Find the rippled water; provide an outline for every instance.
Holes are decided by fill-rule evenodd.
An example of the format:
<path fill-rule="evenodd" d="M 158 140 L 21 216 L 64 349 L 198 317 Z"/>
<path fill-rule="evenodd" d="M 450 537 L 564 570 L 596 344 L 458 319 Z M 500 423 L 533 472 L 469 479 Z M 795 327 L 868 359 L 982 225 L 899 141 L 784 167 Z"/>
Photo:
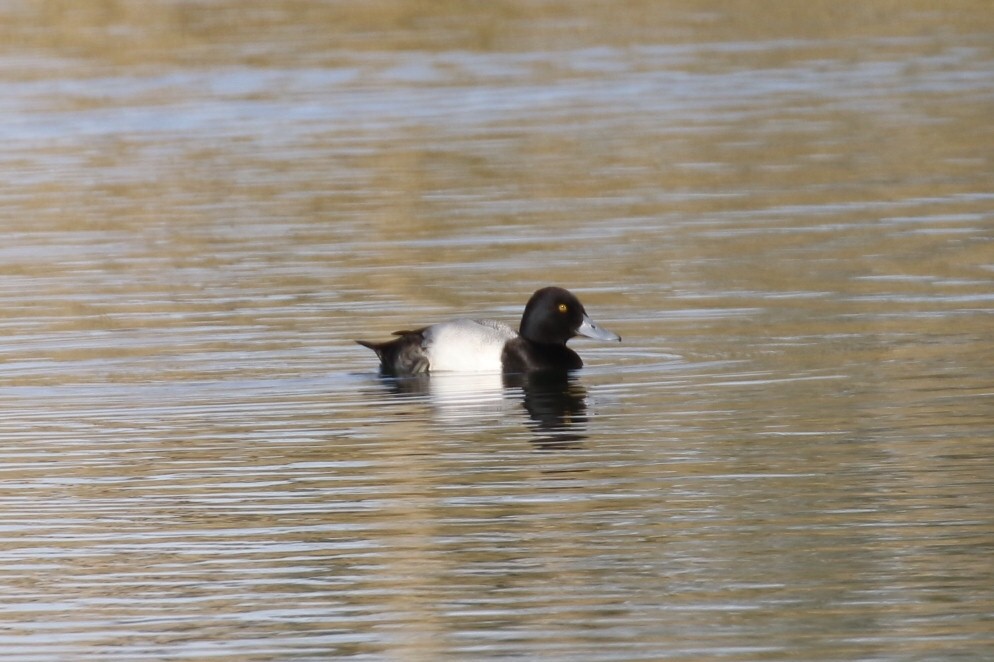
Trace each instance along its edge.
<path fill-rule="evenodd" d="M 994 17 L 985 3 L 807 3 L 804 10 L 674 2 L 522 3 L 87 2 L 7 2 L 0 9 L 1 227 L 0 330 L 0 645 L 10 659 L 487 659 L 987 660 L 994 654 L 994 359 L 991 352 L 994 306 Z M 588 367 L 559 382 L 454 375 L 399 381 L 378 378 L 373 354 L 351 341 L 464 314 L 516 321 L 530 292 L 547 283 L 570 287 L 623 345 L 573 341 Z"/>

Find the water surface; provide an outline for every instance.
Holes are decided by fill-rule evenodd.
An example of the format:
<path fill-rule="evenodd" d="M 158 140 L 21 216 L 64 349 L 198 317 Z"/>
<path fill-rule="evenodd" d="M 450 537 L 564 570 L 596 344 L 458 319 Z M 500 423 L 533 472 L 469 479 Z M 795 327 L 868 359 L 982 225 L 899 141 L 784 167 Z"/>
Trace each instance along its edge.
<path fill-rule="evenodd" d="M 985 660 L 994 652 L 994 491 L 994 360 L 991 353 L 994 305 L 994 20 L 986 3 L 807 3 L 804 10 L 674 2 L 520 3 L 89 2 L 10 2 L 0 8 L 1 227 L 0 386 L 0 646 L 13 659 L 488 659 Z M 400 382 L 378 378 L 373 354 L 351 341 L 465 314 L 515 322 L 531 291 L 546 284 L 567 285 L 624 344 L 573 343 L 588 367 L 558 383 L 456 375 Z"/>

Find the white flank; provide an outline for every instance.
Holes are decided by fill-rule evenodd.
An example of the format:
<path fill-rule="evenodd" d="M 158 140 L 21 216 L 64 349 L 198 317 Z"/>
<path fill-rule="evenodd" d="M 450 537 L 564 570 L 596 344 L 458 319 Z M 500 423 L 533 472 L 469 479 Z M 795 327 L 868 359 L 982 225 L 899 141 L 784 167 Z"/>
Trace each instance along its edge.
<path fill-rule="evenodd" d="M 478 320 L 460 319 L 431 326 L 425 330 L 425 344 L 431 371 L 489 372 L 502 370 L 501 359 L 504 343 L 518 336 L 515 330 L 502 323 L 491 320 Z"/>

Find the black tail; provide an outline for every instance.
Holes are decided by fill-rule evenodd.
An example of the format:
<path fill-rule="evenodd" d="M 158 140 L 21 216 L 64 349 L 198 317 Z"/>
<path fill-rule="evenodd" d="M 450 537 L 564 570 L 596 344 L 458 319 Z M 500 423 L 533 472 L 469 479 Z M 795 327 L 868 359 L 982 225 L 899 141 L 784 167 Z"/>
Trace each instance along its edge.
<path fill-rule="evenodd" d="M 389 342 L 385 343 L 377 343 L 368 341 L 360 340 L 355 340 L 355 342 L 376 352 L 377 356 L 382 360 L 383 354 L 383 346 L 389 344 Z"/>
<path fill-rule="evenodd" d="M 429 368 L 429 362 L 423 346 L 424 339 L 421 330 L 416 331 L 404 331 L 394 333 L 400 337 L 393 340 L 379 343 L 360 340 L 356 340 L 357 343 L 374 351 L 377 355 L 381 363 L 381 373 L 389 375 L 401 375 L 427 372 Z"/>

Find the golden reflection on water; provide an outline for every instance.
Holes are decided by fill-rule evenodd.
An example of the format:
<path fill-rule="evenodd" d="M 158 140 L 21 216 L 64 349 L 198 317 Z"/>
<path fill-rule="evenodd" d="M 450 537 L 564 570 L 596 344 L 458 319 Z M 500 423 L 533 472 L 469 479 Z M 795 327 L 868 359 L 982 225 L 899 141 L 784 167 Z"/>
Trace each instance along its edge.
<path fill-rule="evenodd" d="M 0 450 L 0 588 L 3 650 L 26 657 L 173 656 L 284 659 L 347 654 L 408 659 L 505 656 L 600 659 L 738 654 L 741 659 L 897 659 L 985 655 L 992 595 L 990 322 L 992 307 L 991 114 L 994 17 L 985 2 L 780 3 L 757 10 L 755 3 L 129 2 L 8 2 L 0 11 L 2 195 Z M 551 282 L 570 286 L 625 344 L 574 343 L 589 367 L 558 388 L 472 378 L 399 385 L 375 378 L 373 356 L 350 341 L 460 314 L 515 320 L 532 289 Z"/>

